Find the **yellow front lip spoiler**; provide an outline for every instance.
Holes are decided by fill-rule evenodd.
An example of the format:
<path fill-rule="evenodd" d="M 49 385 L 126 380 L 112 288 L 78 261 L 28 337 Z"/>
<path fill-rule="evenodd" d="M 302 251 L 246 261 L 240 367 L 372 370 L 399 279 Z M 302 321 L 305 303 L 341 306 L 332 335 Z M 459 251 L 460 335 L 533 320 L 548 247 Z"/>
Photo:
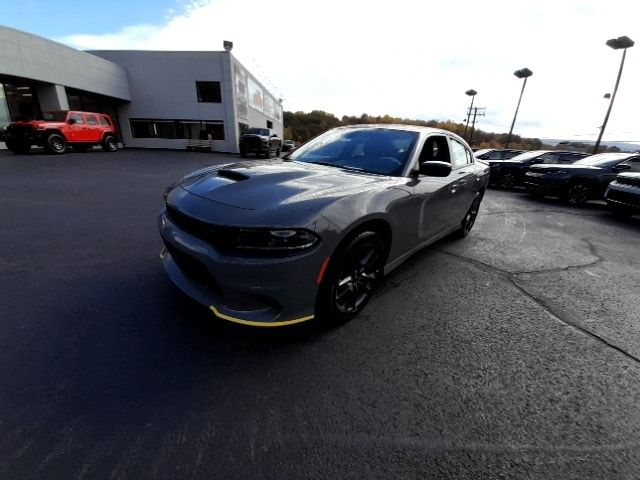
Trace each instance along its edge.
<path fill-rule="evenodd" d="M 262 327 L 280 327 L 299 323 L 313 319 L 314 315 L 305 316 L 295 319 L 285 321 L 273 322 L 261 322 L 242 319 L 236 317 L 230 316 L 220 312 L 215 306 L 209 306 L 210 309 L 216 316 L 225 320 L 240 324 L 249 326 Z"/>

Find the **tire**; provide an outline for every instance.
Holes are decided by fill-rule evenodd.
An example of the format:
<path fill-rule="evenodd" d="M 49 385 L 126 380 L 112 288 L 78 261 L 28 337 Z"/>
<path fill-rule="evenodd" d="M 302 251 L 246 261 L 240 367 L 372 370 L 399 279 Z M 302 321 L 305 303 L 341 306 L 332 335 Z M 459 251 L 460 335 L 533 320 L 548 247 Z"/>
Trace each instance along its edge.
<path fill-rule="evenodd" d="M 31 146 L 26 144 L 27 143 L 12 141 L 6 141 L 5 143 L 8 149 L 14 153 L 15 154 L 26 154 L 30 152 L 31 148 Z"/>
<path fill-rule="evenodd" d="M 317 316 L 321 321 L 331 324 L 339 324 L 350 320 L 359 314 L 371 298 L 375 288 L 382 278 L 387 255 L 387 249 L 381 236 L 373 231 L 366 231 L 358 234 L 350 240 L 334 254 L 318 291 L 316 302 L 316 310 Z"/>
<path fill-rule="evenodd" d="M 281 153 L 281 147 L 278 147 L 277 151 L 276 149 L 276 157 L 280 157 Z"/>
<path fill-rule="evenodd" d="M 248 156 L 246 151 L 241 150 L 240 153 L 241 158 L 247 158 L 247 156 Z"/>
<path fill-rule="evenodd" d="M 270 145 L 264 155 L 266 159 L 271 159 L 272 157 L 272 153 Z"/>
<path fill-rule="evenodd" d="M 459 229 L 455 232 L 455 236 L 459 238 L 465 238 L 469 234 L 475 223 L 477 216 L 481 203 L 483 197 L 483 193 L 478 193 L 474 199 L 469 209 L 462 220 Z"/>
<path fill-rule="evenodd" d="M 583 205 L 589 200 L 590 196 L 590 187 L 586 184 L 581 182 L 577 182 L 570 185 L 569 186 L 563 197 L 566 202 L 572 205 Z"/>
<path fill-rule="evenodd" d="M 512 190 L 515 186 L 516 182 L 516 178 L 514 174 L 510 172 L 505 172 L 500 175 L 497 182 L 499 187 L 504 190 Z"/>
<path fill-rule="evenodd" d="M 45 150 L 49 153 L 53 154 L 60 155 L 65 153 L 67 149 L 67 143 L 65 138 L 60 134 L 56 133 L 52 133 L 47 136 L 45 143 Z"/>
<path fill-rule="evenodd" d="M 102 143 L 102 149 L 106 152 L 114 152 L 118 150 L 117 139 L 112 135 L 106 135 L 103 140 Z"/>

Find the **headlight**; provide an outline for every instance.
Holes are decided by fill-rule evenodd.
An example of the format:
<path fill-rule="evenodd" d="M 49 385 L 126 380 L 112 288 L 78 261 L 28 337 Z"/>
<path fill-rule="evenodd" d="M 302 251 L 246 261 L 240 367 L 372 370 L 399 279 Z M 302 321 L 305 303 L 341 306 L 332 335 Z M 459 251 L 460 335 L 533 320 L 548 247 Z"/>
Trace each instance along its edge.
<path fill-rule="evenodd" d="M 237 236 L 236 248 L 247 250 L 276 251 L 289 251 L 302 250 L 310 247 L 314 245 L 319 241 L 319 237 L 311 231 L 300 229 L 239 229 Z"/>

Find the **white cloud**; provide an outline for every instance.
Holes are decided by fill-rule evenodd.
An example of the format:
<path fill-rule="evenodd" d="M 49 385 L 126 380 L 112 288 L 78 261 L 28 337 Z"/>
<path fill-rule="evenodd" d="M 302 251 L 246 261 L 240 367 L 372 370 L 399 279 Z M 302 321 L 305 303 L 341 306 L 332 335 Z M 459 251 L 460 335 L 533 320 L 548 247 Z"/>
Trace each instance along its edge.
<path fill-rule="evenodd" d="M 608 103 L 601 97 L 612 90 L 621 54 L 605 46 L 605 39 L 625 35 L 640 41 L 637 19 L 640 9 L 635 1 L 612 0 L 608 1 L 549 0 L 505 2 L 499 0 L 446 2 L 325 0 L 321 3 L 289 0 L 258 1 L 254 0 L 201 0 L 189 3 L 182 13 L 172 15 L 163 25 L 135 25 L 107 35 L 77 34 L 58 39 L 74 47 L 88 49 L 220 50 L 224 39 L 234 41 L 234 54 L 266 84 L 274 84 L 285 99 L 285 110 L 323 109 L 338 115 L 368 113 L 410 117 L 463 120 L 467 106 L 466 89 L 477 89 L 476 105 L 488 108 L 478 127 L 496 131 L 508 130 L 522 83 L 512 73 L 525 65 L 535 73 L 528 82 L 515 130 L 522 135 L 594 139 Z M 640 141 L 640 130 L 635 111 L 640 102 L 640 92 L 636 86 L 640 77 L 640 44 L 628 51 L 625 71 L 604 139 Z"/>

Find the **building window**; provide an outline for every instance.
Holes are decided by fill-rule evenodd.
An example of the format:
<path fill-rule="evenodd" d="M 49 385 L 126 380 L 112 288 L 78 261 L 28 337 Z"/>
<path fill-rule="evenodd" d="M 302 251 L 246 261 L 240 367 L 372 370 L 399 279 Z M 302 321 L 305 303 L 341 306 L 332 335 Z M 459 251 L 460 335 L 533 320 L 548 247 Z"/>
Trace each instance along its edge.
<path fill-rule="evenodd" d="M 197 81 L 196 84 L 198 102 L 219 103 L 222 101 L 221 94 L 220 82 L 216 81 Z"/>
<path fill-rule="evenodd" d="M 268 120 L 267 119 L 266 125 L 267 123 L 267 128 L 272 129 L 273 129 L 273 122 Z"/>
<path fill-rule="evenodd" d="M 130 119 L 131 131 L 133 138 L 152 138 L 175 139 L 208 139 L 208 135 L 211 135 L 213 140 L 225 140 L 224 129 L 224 123 L 221 121 L 207 120 L 203 121 L 197 120 L 138 119 Z"/>

